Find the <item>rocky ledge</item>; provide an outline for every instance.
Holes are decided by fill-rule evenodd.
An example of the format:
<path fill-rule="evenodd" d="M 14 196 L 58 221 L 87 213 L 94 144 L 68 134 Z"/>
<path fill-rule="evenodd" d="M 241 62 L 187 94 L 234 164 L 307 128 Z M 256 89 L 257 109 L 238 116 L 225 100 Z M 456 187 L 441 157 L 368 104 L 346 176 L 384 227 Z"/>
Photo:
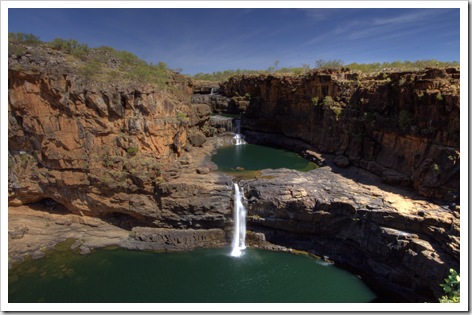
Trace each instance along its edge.
<path fill-rule="evenodd" d="M 241 182 L 245 186 L 248 205 L 248 230 L 265 234 L 265 239 L 271 243 L 306 251 L 332 259 L 338 264 L 358 273 L 369 283 L 378 289 L 396 293 L 409 301 L 420 302 L 437 300 L 443 293 L 439 285 L 447 277 L 449 268 L 459 268 L 459 212 L 416 197 L 415 193 L 382 185 L 376 177 L 362 170 L 351 168 L 352 173 L 337 174 L 329 167 L 323 167 L 306 173 L 286 169 L 272 170 L 264 170 L 259 178 Z"/>

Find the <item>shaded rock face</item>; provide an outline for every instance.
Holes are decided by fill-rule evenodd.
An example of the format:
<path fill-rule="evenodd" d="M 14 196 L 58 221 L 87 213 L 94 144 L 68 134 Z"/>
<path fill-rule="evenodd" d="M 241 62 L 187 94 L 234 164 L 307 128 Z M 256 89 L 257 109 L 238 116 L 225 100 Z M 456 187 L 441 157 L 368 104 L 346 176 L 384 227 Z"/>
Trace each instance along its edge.
<path fill-rule="evenodd" d="M 225 96 L 232 97 L 247 95 L 250 99 L 242 121 L 243 132 L 275 133 L 306 142 L 319 152 L 346 156 L 349 161 L 338 159 L 343 164 L 353 164 L 381 176 L 387 183 L 414 187 L 423 196 L 457 201 L 459 188 L 460 151 L 459 146 L 460 87 L 457 68 L 444 69 L 428 69 L 417 72 L 385 73 L 375 77 L 361 77 L 349 72 L 316 71 L 301 77 L 257 76 L 240 76 L 231 78 L 223 84 Z"/>
<path fill-rule="evenodd" d="M 397 293 L 411 302 L 435 301 L 444 293 L 439 285 L 447 277 L 449 268 L 459 268 L 459 213 L 423 200 L 406 198 L 404 190 L 398 193 L 382 190 L 368 183 L 357 182 L 332 172 L 327 166 L 307 173 L 287 170 L 264 170 L 259 179 L 243 181 L 248 201 L 248 229 L 265 235 L 265 239 L 272 243 L 309 251 L 318 255 L 327 256 L 341 265 L 361 274 L 365 280 L 377 288 Z"/>
<path fill-rule="evenodd" d="M 202 82 L 196 81 L 193 86 L 193 90 L 192 103 L 197 104 L 205 104 L 211 107 L 212 112 L 219 114 L 223 113 L 238 114 L 246 110 L 249 103 L 244 97 L 236 96 L 230 98 L 221 93 L 222 89 L 219 84 L 215 83 Z"/>
<path fill-rule="evenodd" d="M 224 96 L 220 95 L 212 95 L 206 94 L 202 95 L 198 94 L 194 94 L 192 98 L 192 102 L 196 104 L 205 104 L 209 105 L 214 113 L 231 112 L 233 111 L 229 110 L 231 100 Z"/>

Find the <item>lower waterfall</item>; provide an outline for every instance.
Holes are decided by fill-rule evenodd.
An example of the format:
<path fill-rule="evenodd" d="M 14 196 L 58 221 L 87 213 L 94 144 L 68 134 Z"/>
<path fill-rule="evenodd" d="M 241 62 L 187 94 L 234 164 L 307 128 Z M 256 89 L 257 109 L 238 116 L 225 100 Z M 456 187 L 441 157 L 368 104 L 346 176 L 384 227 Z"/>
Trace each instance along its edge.
<path fill-rule="evenodd" d="M 244 192 L 243 187 L 240 188 L 238 184 L 234 182 L 234 227 L 232 245 L 232 249 L 231 256 L 238 257 L 243 253 L 240 251 L 246 248 L 245 244 L 246 226 L 246 210 L 243 204 Z"/>

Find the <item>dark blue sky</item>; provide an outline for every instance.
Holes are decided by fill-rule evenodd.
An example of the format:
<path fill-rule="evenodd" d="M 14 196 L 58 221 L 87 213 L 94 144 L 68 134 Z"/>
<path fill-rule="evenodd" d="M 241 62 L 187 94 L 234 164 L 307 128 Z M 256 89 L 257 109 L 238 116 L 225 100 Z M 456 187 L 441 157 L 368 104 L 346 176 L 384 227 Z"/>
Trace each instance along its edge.
<path fill-rule="evenodd" d="M 444 61 L 460 61 L 460 32 L 459 9 L 12 9 L 8 10 L 8 31 L 33 33 L 46 42 L 58 37 L 67 39 L 72 38 L 94 47 L 105 45 L 132 52 L 147 61 L 156 63 L 162 61 L 172 68 L 183 68 L 183 73 L 211 72 L 229 69 L 266 69 L 279 60 L 279 67 L 297 67 L 307 63 L 313 67 L 316 59 L 343 59 L 345 63 L 358 62 L 379 62 L 401 60 L 436 59 Z"/>

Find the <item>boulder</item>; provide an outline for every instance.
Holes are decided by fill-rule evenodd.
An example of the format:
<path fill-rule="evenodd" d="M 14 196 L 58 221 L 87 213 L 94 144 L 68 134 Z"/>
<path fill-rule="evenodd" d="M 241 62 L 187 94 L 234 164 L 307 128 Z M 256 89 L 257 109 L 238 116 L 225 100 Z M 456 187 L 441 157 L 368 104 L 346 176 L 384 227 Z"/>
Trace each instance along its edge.
<path fill-rule="evenodd" d="M 199 131 L 195 131 L 195 129 L 189 136 L 189 140 L 192 145 L 195 146 L 199 147 L 203 145 L 206 141 L 207 139 L 203 133 Z"/>

